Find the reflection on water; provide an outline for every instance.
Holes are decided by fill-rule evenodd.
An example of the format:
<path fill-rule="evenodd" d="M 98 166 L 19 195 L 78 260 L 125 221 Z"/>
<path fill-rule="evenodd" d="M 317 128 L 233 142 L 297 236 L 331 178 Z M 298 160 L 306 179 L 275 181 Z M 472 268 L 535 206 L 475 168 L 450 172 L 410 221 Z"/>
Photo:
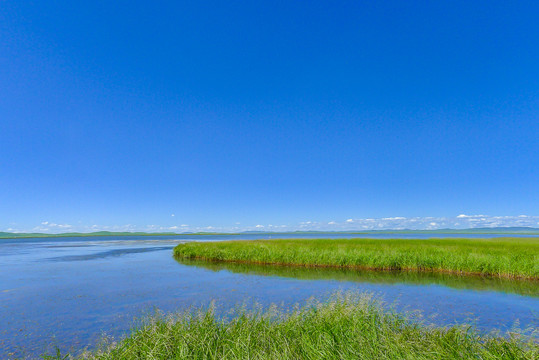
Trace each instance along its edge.
<path fill-rule="evenodd" d="M 199 267 L 215 271 L 227 270 L 234 273 L 238 273 L 267 276 L 275 276 L 307 280 L 332 280 L 381 284 L 439 285 L 457 289 L 462 289 L 480 291 L 497 291 L 535 297 L 539 297 L 539 280 L 517 280 L 478 276 L 460 276 L 452 274 L 428 272 L 376 271 L 330 268 L 272 265 L 265 265 L 224 262 L 211 262 L 187 259 L 175 259 L 181 264 Z"/>

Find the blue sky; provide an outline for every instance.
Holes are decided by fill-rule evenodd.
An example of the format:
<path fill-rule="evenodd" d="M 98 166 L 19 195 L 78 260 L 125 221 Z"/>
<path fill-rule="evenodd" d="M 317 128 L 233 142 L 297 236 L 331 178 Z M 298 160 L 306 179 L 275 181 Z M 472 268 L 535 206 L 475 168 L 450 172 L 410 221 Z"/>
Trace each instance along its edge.
<path fill-rule="evenodd" d="M 475 226 L 476 222 L 458 215 L 475 216 L 488 226 L 539 225 L 539 28 L 539 2 L 400 1 L 360 2 L 312 1 L 142 2 L 2 1 L 0 9 L 0 231 L 85 231 L 107 229 L 192 231 L 196 230 L 299 229 L 360 229 L 374 218 L 378 228 L 427 228 Z"/>

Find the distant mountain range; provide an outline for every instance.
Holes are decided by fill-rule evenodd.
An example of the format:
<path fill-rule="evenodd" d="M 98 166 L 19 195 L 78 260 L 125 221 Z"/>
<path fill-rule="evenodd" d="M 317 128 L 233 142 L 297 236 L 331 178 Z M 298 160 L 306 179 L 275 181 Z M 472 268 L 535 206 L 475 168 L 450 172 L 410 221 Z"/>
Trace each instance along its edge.
<path fill-rule="evenodd" d="M 125 232 L 115 232 L 103 231 L 87 233 L 82 233 L 76 232 L 56 234 L 38 233 L 20 233 L 0 232 L 0 239 L 15 238 L 34 238 L 57 237 L 105 236 L 183 236 L 206 235 L 229 235 L 252 234 L 325 234 L 329 233 L 336 234 L 427 234 L 505 234 L 509 235 L 513 234 L 528 235 L 539 235 L 539 228 L 525 227 L 493 227 L 491 228 L 448 229 L 426 230 L 413 230 L 409 229 L 395 230 L 377 230 L 355 231 L 303 231 L 281 232 L 247 231 L 239 233 L 195 232 L 197 233 L 171 233 Z"/>
<path fill-rule="evenodd" d="M 205 233 L 201 232 L 197 233 L 175 233 L 171 232 L 163 233 L 134 232 L 120 232 L 98 231 L 99 232 L 82 233 L 78 232 L 62 233 L 57 234 L 41 233 L 20 233 L 0 232 L 0 239 L 5 238 L 32 238 L 55 237 L 70 237 L 93 236 L 164 236 L 193 235 L 217 235 L 221 233 Z"/>

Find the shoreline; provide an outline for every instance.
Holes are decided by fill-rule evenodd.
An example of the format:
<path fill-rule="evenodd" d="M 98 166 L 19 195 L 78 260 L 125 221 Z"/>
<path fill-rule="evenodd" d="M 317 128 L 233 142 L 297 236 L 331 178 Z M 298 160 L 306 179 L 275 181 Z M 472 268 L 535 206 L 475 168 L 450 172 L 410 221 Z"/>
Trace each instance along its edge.
<path fill-rule="evenodd" d="M 528 230 L 514 230 L 499 228 L 490 230 L 485 228 L 477 229 L 448 229 L 426 230 L 397 230 L 333 231 L 301 231 L 267 232 L 249 231 L 241 232 L 201 232 L 183 233 L 163 232 L 159 233 L 137 232 L 113 232 L 101 231 L 85 233 L 78 232 L 53 234 L 47 233 L 22 233 L 0 232 L 0 240 L 7 239 L 46 238 L 80 237 L 123 236 L 224 236 L 247 236 L 251 235 L 255 236 L 266 235 L 271 236 L 294 235 L 313 235 L 313 236 L 326 234 L 339 235 L 415 235 L 485 235 L 497 235 L 500 237 L 508 237 L 515 236 L 530 237 L 539 236 L 539 229 L 531 228 Z"/>

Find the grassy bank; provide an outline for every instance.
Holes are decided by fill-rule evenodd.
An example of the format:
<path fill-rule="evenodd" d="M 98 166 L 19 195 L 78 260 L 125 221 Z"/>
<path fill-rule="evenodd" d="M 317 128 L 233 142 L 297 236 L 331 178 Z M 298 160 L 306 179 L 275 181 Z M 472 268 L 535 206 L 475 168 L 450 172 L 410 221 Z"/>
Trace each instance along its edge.
<path fill-rule="evenodd" d="M 479 335 L 471 329 L 453 327 L 444 329 L 423 326 L 410 321 L 401 315 L 385 312 L 367 295 L 336 296 L 326 303 L 311 303 L 292 312 L 284 312 L 275 308 L 257 312 L 240 311 L 229 321 L 219 320 L 211 309 L 180 313 L 173 316 L 153 318 L 125 339 L 99 351 L 83 354 L 81 358 L 103 360 L 156 359 L 535 359 L 539 357 L 539 347 L 530 341 L 525 342 L 517 337 L 507 338 Z"/>
<path fill-rule="evenodd" d="M 396 270 L 441 272 L 484 275 L 513 278 L 539 279 L 539 238 L 498 238 L 496 239 L 431 239 L 425 240 L 411 239 L 345 239 L 331 240 L 323 239 L 235 241 L 223 242 L 193 242 L 181 244 L 175 247 L 174 254 L 177 258 L 261 264 L 271 264 L 322 267 L 340 267 L 379 270 Z"/>

